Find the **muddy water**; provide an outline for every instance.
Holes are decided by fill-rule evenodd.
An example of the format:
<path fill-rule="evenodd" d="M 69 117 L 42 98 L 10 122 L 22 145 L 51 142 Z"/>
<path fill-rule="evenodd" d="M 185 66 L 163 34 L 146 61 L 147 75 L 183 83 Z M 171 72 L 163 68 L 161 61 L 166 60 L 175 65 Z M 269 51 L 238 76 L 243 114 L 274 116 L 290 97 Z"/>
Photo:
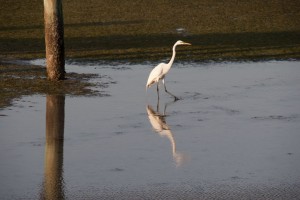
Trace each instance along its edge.
<path fill-rule="evenodd" d="M 126 65 L 68 64 L 65 70 L 88 73 L 98 73 L 117 82 L 104 90 L 109 96 L 92 98 L 84 97 L 45 96 L 41 95 L 25 97 L 15 102 L 13 106 L 0 111 L 1 138 L 0 143 L 0 193 L 1 199 L 163 199 L 194 199 L 205 198 L 232 199 L 250 198 L 263 199 L 288 199 L 300 197 L 300 131 L 300 62 L 277 62 L 255 63 L 183 64 L 175 64 L 166 79 L 167 88 L 182 99 L 176 102 L 161 90 L 161 99 L 157 103 L 156 88 L 152 86 L 146 95 L 145 84 L 152 65 Z M 31 61 L 40 64 L 41 60 Z"/>

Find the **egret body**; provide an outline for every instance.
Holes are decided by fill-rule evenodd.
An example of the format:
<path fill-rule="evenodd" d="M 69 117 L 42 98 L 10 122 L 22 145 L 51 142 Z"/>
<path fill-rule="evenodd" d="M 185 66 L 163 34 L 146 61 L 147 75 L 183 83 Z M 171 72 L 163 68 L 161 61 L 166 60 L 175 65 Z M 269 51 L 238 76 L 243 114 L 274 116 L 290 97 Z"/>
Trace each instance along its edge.
<path fill-rule="evenodd" d="M 189 43 L 187 43 L 180 40 L 178 40 L 174 45 L 172 49 L 174 51 L 170 60 L 167 64 L 165 63 L 161 63 L 159 64 L 150 72 L 146 86 L 146 90 L 150 87 L 155 83 L 157 83 L 157 89 L 158 99 L 159 97 L 159 82 L 161 79 L 164 86 L 165 92 L 166 92 L 172 96 L 174 97 L 175 101 L 180 99 L 174 95 L 167 90 L 166 88 L 165 81 L 165 77 L 168 72 L 170 69 L 174 61 L 176 53 L 176 46 L 181 45 L 192 45 Z"/>

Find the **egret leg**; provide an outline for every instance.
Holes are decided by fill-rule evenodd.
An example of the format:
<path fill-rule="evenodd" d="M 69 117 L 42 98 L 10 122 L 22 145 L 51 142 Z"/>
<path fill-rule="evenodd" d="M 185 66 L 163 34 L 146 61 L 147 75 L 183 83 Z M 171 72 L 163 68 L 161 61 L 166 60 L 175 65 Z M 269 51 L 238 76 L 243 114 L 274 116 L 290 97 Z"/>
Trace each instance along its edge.
<path fill-rule="evenodd" d="M 159 114 L 159 100 L 158 98 L 157 105 L 157 111 Z"/>
<path fill-rule="evenodd" d="M 158 102 L 159 100 L 159 82 L 157 82 L 157 90 Z"/>
<path fill-rule="evenodd" d="M 171 93 L 166 89 L 165 81 L 163 78 L 162 80 L 165 90 L 165 92 L 169 94 L 174 97 L 174 101 L 176 101 L 180 99 Z"/>

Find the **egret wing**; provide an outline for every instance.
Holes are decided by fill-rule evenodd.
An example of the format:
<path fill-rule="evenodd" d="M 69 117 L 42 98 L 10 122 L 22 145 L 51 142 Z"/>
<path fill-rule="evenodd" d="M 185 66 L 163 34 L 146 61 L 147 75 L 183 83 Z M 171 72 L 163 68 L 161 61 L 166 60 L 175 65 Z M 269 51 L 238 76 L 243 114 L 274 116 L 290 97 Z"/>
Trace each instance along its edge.
<path fill-rule="evenodd" d="M 161 63 L 155 67 L 151 72 L 148 78 L 148 80 L 146 86 L 149 87 L 153 84 L 159 81 L 163 75 L 163 65 L 166 65 L 163 63 Z"/>

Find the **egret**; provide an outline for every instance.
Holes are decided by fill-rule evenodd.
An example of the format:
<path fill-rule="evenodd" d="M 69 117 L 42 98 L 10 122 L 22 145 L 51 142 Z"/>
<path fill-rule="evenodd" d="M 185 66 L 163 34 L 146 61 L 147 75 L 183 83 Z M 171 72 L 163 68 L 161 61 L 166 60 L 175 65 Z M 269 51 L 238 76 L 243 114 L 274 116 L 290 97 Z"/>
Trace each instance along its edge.
<path fill-rule="evenodd" d="M 189 43 L 187 43 L 180 40 L 178 40 L 174 45 L 172 49 L 174 51 L 170 60 L 167 64 L 165 63 L 161 63 L 156 66 L 150 73 L 146 86 L 146 90 L 151 87 L 154 83 L 157 83 L 157 89 L 158 99 L 159 97 L 159 82 L 161 79 L 164 86 L 165 92 L 169 94 L 174 97 L 175 101 L 179 100 L 179 98 L 174 95 L 167 90 L 166 88 L 165 81 L 165 77 L 168 72 L 170 69 L 174 61 L 176 53 L 175 48 L 176 50 L 176 46 L 181 45 L 192 45 Z"/>

